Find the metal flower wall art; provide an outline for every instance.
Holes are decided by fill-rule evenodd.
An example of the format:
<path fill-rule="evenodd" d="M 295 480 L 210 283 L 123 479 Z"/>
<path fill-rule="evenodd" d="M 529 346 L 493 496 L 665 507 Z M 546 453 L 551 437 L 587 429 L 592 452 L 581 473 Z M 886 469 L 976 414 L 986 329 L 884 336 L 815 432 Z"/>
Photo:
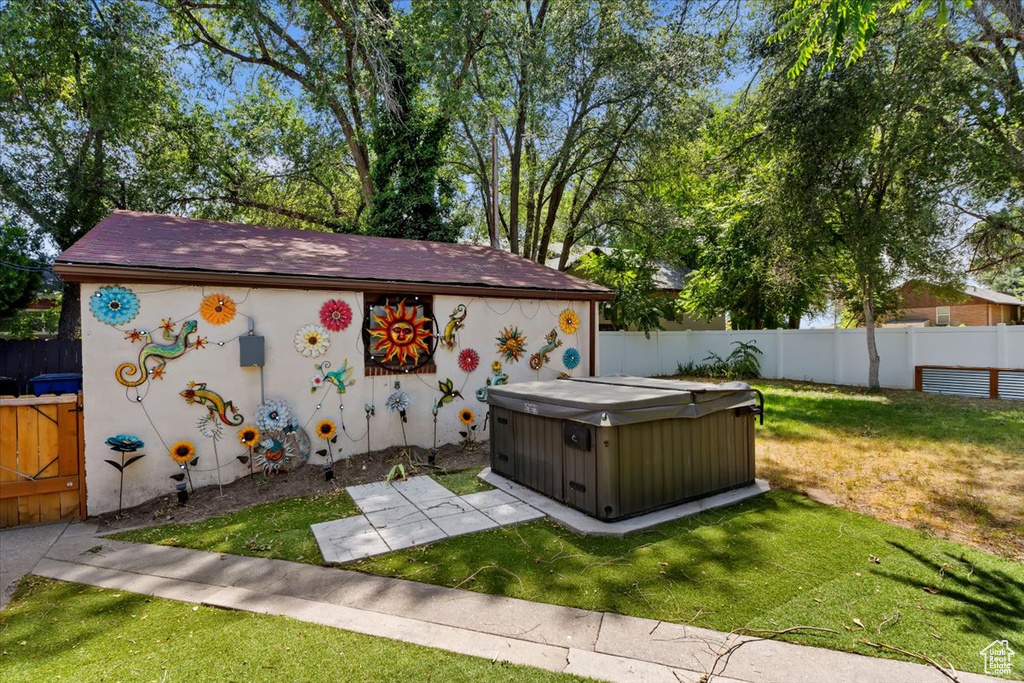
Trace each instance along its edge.
<path fill-rule="evenodd" d="M 224 294 L 216 293 L 205 296 L 200 305 L 200 315 L 206 322 L 216 326 L 227 324 L 235 318 L 236 312 L 236 306 L 234 301 L 228 296 Z"/>
<path fill-rule="evenodd" d="M 569 347 L 563 354 L 562 361 L 564 366 L 569 370 L 573 370 L 579 366 L 581 359 L 580 351 L 573 347 Z"/>
<path fill-rule="evenodd" d="M 559 316 L 559 328 L 564 333 L 568 335 L 574 334 L 579 330 L 580 320 L 578 314 L 571 309 L 564 309 Z"/>
<path fill-rule="evenodd" d="M 506 362 L 516 362 L 526 350 L 527 346 L 527 337 L 516 327 L 504 327 L 501 333 L 496 337 L 498 353 L 504 356 Z"/>
<path fill-rule="evenodd" d="M 552 329 L 545 337 L 545 343 L 536 354 L 531 355 L 529 362 L 530 368 L 534 370 L 538 370 L 544 365 L 550 362 L 549 353 L 562 346 L 563 342 L 557 338 L 557 329 Z"/>
<path fill-rule="evenodd" d="M 244 422 L 244 417 L 234 405 L 232 401 L 226 401 L 218 393 L 208 389 L 206 383 L 189 382 L 186 388 L 179 393 L 189 405 L 198 404 L 207 407 L 211 414 L 216 415 L 225 425 L 238 426 Z"/>
<path fill-rule="evenodd" d="M 479 355 L 473 348 L 466 348 L 461 351 L 458 357 L 458 365 L 461 370 L 467 373 L 471 373 L 478 368 L 479 360 Z"/>
<path fill-rule="evenodd" d="M 449 316 L 449 319 L 439 340 L 439 344 L 445 349 L 452 352 L 456 346 L 456 332 L 464 326 L 468 312 L 465 304 L 458 304 Z"/>
<path fill-rule="evenodd" d="M 105 443 L 111 450 L 120 454 L 120 461 L 104 460 L 119 471 L 119 495 L 118 516 L 122 510 L 123 481 L 124 471 L 127 467 L 144 457 L 145 454 L 134 455 L 125 461 L 125 453 L 133 453 L 145 447 L 144 441 L 132 435 L 121 434 L 107 438 Z"/>
<path fill-rule="evenodd" d="M 380 315 L 374 310 L 368 330 L 372 351 L 382 354 L 381 364 L 402 367 L 416 367 L 432 353 L 429 343 L 432 337 L 431 318 L 420 317 L 418 305 L 407 305 L 403 299 L 397 305 L 387 304 L 380 307 L 383 311 Z"/>
<path fill-rule="evenodd" d="M 89 305 L 92 313 L 96 319 L 103 323 L 114 326 L 126 324 L 136 317 L 140 309 L 139 299 L 132 290 L 119 286 L 106 286 L 98 289 L 90 299 Z"/>
<path fill-rule="evenodd" d="M 185 321 L 180 331 L 175 333 L 176 324 L 169 319 L 165 319 L 160 327 L 165 344 L 155 341 L 152 333 L 133 330 L 125 335 L 133 342 L 142 342 L 143 346 L 140 350 L 136 365 L 129 362 L 122 363 L 115 369 L 115 377 L 120 384 L 127 387 L 137 387 L 152 379 L 163 379 L 165 367 L 169 361 L 180 357 L 190 350 L 202 348 L 206 345 L 206 338 L 200 337 L 190 341 L 189 337 L 196 332 L 198 324 L 195 320 Z"/>
<path fill-rule="evenodd" d="M 294 338 L 295 349 L 305 357 L 315 358 L 321 356 L 326 352 L 330 345 L 330 338 L 326 329 L 322 326 L 318 324 L 309 324 L 299 329 Z"/>
<path fill-rule="evenodd" d="M 334 332 L 338 332 L 342 331 L 348 327 L 352 320 L 352 311 L 348 304 L 340 300 L 329 300 L 323 304 L 320 310 L 320 320 L 323 326 L 328 330 Z"/>

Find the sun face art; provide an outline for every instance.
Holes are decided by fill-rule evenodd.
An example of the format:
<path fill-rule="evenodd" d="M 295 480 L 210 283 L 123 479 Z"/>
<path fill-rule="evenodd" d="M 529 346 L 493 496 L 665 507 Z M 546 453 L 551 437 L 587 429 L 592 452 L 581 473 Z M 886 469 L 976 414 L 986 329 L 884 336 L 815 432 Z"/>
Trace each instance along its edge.
<path fill-rule="evenodd" d="M 518 361 L 521 355 L 526 351 L 527 341 L 526 336 L 515 326 L 513 327 L 504 327 L 501 333 L 496 337 L 498 353 L 504 356 L 506 362 L 514 362 Z"/>
<path fill-rule="evenodd" d="M 432 336 L 431 320 L 420 315 L 418 305 L 407 305 L 403 299 L 396 306 L 389 303 L 373 308 L 371 323 L 368 330 L 370 339 L 371 351 L 380 364 L 401 367 L 415 367 L 421 364 L 431 353 L 429 342 Z"/>

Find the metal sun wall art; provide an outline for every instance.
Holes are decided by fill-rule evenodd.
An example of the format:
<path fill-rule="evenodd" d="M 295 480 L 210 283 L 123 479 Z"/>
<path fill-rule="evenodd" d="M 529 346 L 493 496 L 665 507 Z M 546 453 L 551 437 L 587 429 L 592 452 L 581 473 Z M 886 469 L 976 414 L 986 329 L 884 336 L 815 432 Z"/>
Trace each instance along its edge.
<path fill-rule="evenodd" d="M 419 317 L 416 305 L 407 306 L 404 299 L 396 305 L 386 304 L 378 308 L 384 309 L 382 314 L 374 313 L 368 330 L 373 352 L 384 353 L 380 362 L 384 364 L 394 361 L 401 367 L 419 365 L 421 354 L 431 354 L 428 342 L 432 338 L 431 321 L 428 317 Z"/>
<path fill-rule="evenodd" d="M 199 312 L 203 319 L 212 325 L 218 326 L 226 324 L 230 322 L 235 318 L 236 312 L 236 306 L 234 301 L 229 296 L 219 293 L 215 293 L 204 297 L 200 304 Z"/>
<path fill-rule="evenodd" d="M 458 304 L 449 316 L 449 319 L 439 340 L 439 344 L 445 349 L 452 352 L 456 346 L 456 332 L 464 326 L 468 312 L 465 304 Z"/>
<path fill-rule="evenodd" d="M 244 422 L 244 417 L 234 405 L 232 401 L 226 401 L 218 393 L 208 389 L 206 383 L 189 382 L 185 390 L 179 392 L 189 405 L 198 404 L 207 407 L 211 413 L 217 416 L 225 425 L 238 426 Z M 228 413 L 232 414 L 230 419 Z"/>
<path fill-rule="evenodd" d="M 127 387 L 139 387 L 149 379 L 162 379 L 167 362 L 180 357 L 191 349 L 203 348 L 206 343 L 205 338 L 199 337 L 194 341 L 190 341 L 188 337 L 197 331 L 197 321 L 189 320 L 184 323 L 179 333 L 174 333 L 175 324 L 166 318 L 161 326 L 164 339 L 170 343 L 162 344 L 153 340 L 152 333 L 133 330 L 125 334 L 132 342 L 139 341 L 145 342 L 139 353 L 137 364 L 128 362 L 122 363 L 115 369 L 115 377 L 120 384 Z M 137 375 L 138 379 L 130 379 Z M 150 367 L 150 361 L 154 361 Z"/>
<path fill-rule="evenodd" d="M 527 345 L 527 337 L 515 326 L 513 327 L 504 327 L 501 333 L 496 337 L 498 353 L 504 356 L 506 362 L 514 362 L 518 361 L 521 355 L 525 353 Z"/>
<path fill-rule="evenodd" d="M 309 324 L 299 329 L 294 338 L 295 349 L 305 357 L 314 358 L 321 356 L 325 353 L 330 345 L 330 338 L 325 328 L 318 324 Z"/>
<path fill-rule="evenodd" d="M 131 290 L 121 286 L 106 286 L 98 289 L 90 299 L 90 310 L 96 319 L 106 324 L 113 326 L 125 324 L 133 320 L 140 310 L 140 304 L 137 295 Z"/>
<path fill-rule="evenodd" d="M 545 343 L 539 350 L 539 351 L 531 356 L 529 362 L 530 368 L 534 370 L 538 370 L 545 364 L 550 363 L 549 353 L 562 346 L 563 342 L 557 338 L 557 329 L 552 329 L 545 337 Z"/>
<path fill-rule="evenodd" d="M 352 311 L 350 307 L 346 302 L 339 300 L 329 300 L 323 304 L 320 310 L 320 320 L 324 327 L 333 332 L 338 332 L 342 331 L 348 327 L 352 320 Z"/>

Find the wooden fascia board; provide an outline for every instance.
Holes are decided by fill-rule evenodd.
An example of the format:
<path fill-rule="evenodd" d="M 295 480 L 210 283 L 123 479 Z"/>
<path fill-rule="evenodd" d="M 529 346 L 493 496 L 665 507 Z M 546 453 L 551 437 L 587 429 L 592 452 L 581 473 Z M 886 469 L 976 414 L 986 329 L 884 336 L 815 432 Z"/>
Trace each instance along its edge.
<path fill-rule="evenodd" d="M 259 273 L 177 270 L 157 268 L 61 263 L 55 263 L 53 269 L 64 281 L 82 283 L 127 282 L 153 284 L 220 285 L 238 287 L 258 287 L 288 289 L 342 289 L 352 291 L 385 291 L 394 293 L 456 295 L 489 298 L 527 298 L 569 301 L 575 300 L 602 301 L 614 298 L 614 293 L 610 291 L 560 290 L 471 285 L 379 280 L 367 280 Z"/>

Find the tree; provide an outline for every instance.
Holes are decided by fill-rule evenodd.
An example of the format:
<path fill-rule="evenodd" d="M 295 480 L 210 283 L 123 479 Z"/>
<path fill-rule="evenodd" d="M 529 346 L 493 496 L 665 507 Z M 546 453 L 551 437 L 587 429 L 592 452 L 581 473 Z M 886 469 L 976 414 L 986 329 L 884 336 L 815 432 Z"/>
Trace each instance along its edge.
<path fill-rule="evenodd" d="M 625 195 L 623 187 L 633 173 L 630 169 L 648 133 L 656 130 L 679 108 L 693 102 L 685 96 L 711 81 L 721 67 L 724 53 L 715 19 L 688 4 L 670 10 L 653 1 L 573 2 L 542 0 L 538 3 L 505 1 L 494 7 L 484 45 L 470 67 L 473 100 L 459 121 L 465 170 L 469 173 L 489 228 L 493 213 L 489 140 L 491 120 L 496 120 L 503 159 L 498 233 L 507 238 L 511 251 L 541 263 L 546 262 L 552 242 L 561 237 L 563 270 L 573 244 L 594 241 L 608 225 L 605 208 Z"/>
<path fill-rule="evenodd" d="M 807 70 L 791 83 L 781 79 L 768 95 L 768 123 L 774 139 L 774 153 L 783 157 L 783 183 L 789 196 L 803 207 L 802 212 L 818 230 L 815 243 L 835 245 L 843 273 L 854 281 L 861 298 L 869 358 L 869 386 L 878 388 L 880 360 L 874 333 L 877 297 L 911 275 L 930 279 L 955 279 L 958 264 L 951 254 L 956 217 L 943 203 L 962 166 L 965 127 L 948 84 L 959 72 L 939 41 L 923 39 L 895 21 L 882 36 L 876 36 L 857 63 L 825 72 Z"/>
<path fill-rule="evenodd" d="M 215 4 L 185 0 L 162 0 L 181 36 L 206 48 L 211 73 L 230 83 L 235 71 L 255 71 L 275 89 L 301 101 L 308 118 L 335 128 L 346 146 L 341 161 L 351 165 L 360 190 L 358 201 L 348 212 L 358 216 L 368 215 L 365 227 L 373 234 L 451 240 L 456 232 L 445 221 L 444 198 L 448 193 L 440 173 L 444 139 L 451 128 L 446 97 L 437 101 L 439 111 L 431 111 L 424 101 L 422 73 L 455 73 L 453 79 L 438 75 L 438 82 L 457 92 L 479 43 L 482 14 L 473 11 L 473 4 L 416 3 L 407 16 L 392 10 L 391 3 L 382 0 L 360 3 L 328 0 L 246 1 L 238 3 Z M 437 25 L 431 15 L 440 15 L 450 26 L 431 35 L 415 26 Z"/>
<path fill-rule="evenodd" d="M 653 277 L 656 271 L 651 254 L 627 249 L 614 249 L 607 252 L 590 253 L 581 258 L 578 267 L 586 277 L 614 291 L 616 298 L 601 305 L 604 315 L 616 330 L 624 330 L 633 327 L 642 332 L 649 338 L 651 330 L 662 329 L 661 320 L 671 308 L 673 302 L 657 297 Z"/>
<path fill-rule="evenodd" d="M 67 3 L 52 1 L 9 1 L 0 17 L 0 155 L 0 203 L 5 214 L 19 216 L 49 237 L 57 248 L 66 249 L 112 209 L 150 206 L 166 185 L 160 182 L 154 187 L 140 180 L 147 177 L 142 168 L 148 155 L 146 150 L 167 146 L 164 123 L 177 119 L 177 95 L 155 19 L 134 2 Z M 65 289 L 59 332 L 65 338 L 77 336 L 79 320 L 79 290 L 71 284 Z"/>
<path fill-rule="evenodd" d="M 813 224 L 813 218 L 800 214 L 804 206 L 794 201 L 783 180 L 786 160 L 781 151 L 773 150 L 770 130 L 766 131 L 760 94 L 741 103 L 720 109 L 703 127 L 700 138 L 678 150 L 677 166 L 682 170 L 674 199 L 685 218 L 683 227 L 675 232 L 675 241 L 683 243 L 684 262 L 694 269 L 680 297 L 679 307 L 690 316 L 709 319 L 728 311 L 733 329 L 798 328 L 803 315 L 825 309 L 827 279 L 832 271 L 835 255 L 830 242 L 816 241 L 807 234 Z"/>
<path fill-rule="evenodd" d="M 38 265 L 32 257 L 34 250 L 29 234 L 22 228 L 12 222 L 7 222 L 0 233 L 0 321 L 11 317 L 29 303 L 42 281 L 42 277 Z"/>

